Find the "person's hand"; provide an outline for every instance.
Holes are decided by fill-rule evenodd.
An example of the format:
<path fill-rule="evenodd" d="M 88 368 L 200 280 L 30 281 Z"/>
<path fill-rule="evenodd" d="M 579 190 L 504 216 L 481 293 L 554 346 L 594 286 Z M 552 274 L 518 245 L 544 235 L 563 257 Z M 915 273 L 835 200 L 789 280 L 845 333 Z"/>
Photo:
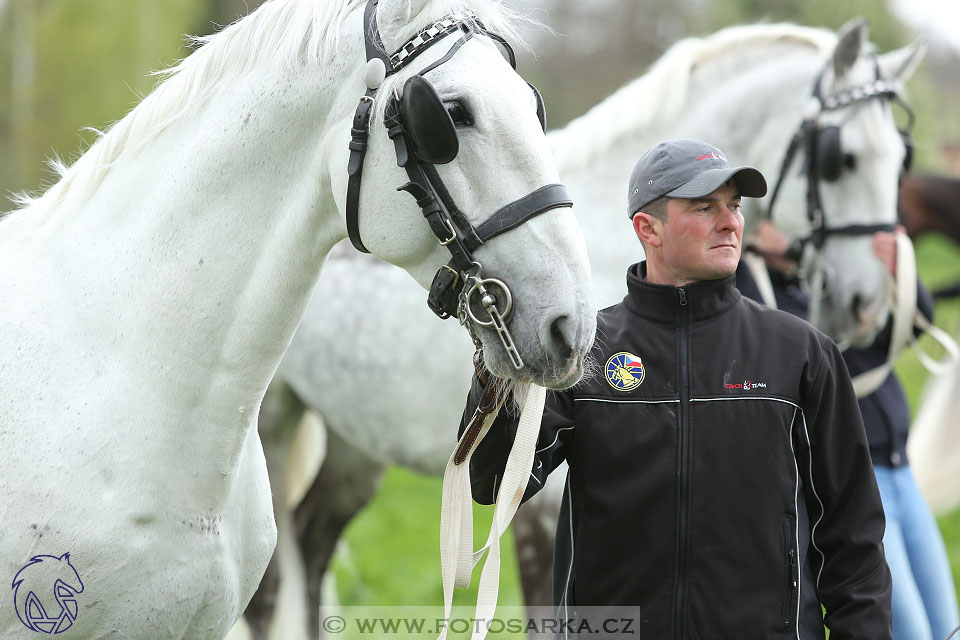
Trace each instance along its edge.
<path fill-rule="evenodd" d="M 894 232 L 890 232 L 882 231 L 874 233 L 872 240 L 872 246 L 874 253 L 884 264 L 891 273 L 896 276 L 897 239 L 895 235 L 905 233 L 905 228 L 898 224 Z"/>
<path fill-rule="evenodd" d="M 778 256 L 784 255 L 790 247 L 790 242 L 784 234 L 768 220 L 762 220 L 758 224 L 751 238 L 753 245 L 763 253 Z"/>
<path fill-rule="evenodd" d="M 750 238 L 751 245 L 757 250 L 764 259 L 768 267 L 785 274 L 790 275 L 796 266 L 785 255 L 790 247 L 790 241 L 770 220 L 762 220 L 758 224 Z"/>

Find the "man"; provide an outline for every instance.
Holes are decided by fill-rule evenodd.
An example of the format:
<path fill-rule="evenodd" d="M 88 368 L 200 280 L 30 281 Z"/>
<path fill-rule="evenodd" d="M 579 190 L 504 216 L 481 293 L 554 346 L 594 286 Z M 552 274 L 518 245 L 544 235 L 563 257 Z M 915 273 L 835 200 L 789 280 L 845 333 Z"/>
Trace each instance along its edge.
<path fill-rule="evenodd" d="M 890 580 L 882 549 L 883 514 L 854 392 L 839 352 L 828 338 L 797 318 L 742 298 L 733 283 L 743 235 L 740 196 L 762 197 L 767 184 L 755 168 L 730 166 L 720 150 L 694 139 L 663 142 L 641 158 L 629 179 L 628 212 L 647 259 L 629 268 L 624 301 L 600 312 L 593 354 L 601 371 L 571 390 L 548 394 L 528 498 L 563 459 L 570 464 L 555 554 L 555 600 L 564 616 L 585 617 L 596 631 L 595 612 L 630 612 L 636 638 L 824 638 L 823 623 L 831 629 L 831 638 L 890 638 Z M 480 502 L 493 502 L 517 420 L 503 410 L 472 459 L 473 495 Z M 484 388 L 475 378 L 464 417 L 471 416 Z"/>
<path fill-rule="evenodd" d="M 892 630 L 894 640 L 908 640 L 916 638 L 945 639 L 960 622 L 954 586 L 944 542 L 936 522 L 916 484 L 907 457 L 906 445 L 911 418 L 905 393 L 896 375 L 891 371 L 876 391 L 858 399 L 886 519 L 884 550 L 892 578 Z M 800 317 L 806 317 L 808 301 L 795 274 L 795 265 L 785 257 L 790 241 L 768 221 L 757 226 L 752 242 L 766 260 L 766 270 L 776 307 Z M 892 319 L 871 346 L 860 349 L 848 349 L 843 352 L 844 360 L 853 376 L 884 364 L 887 360 L 892 332 Z M 897 242 L 894 232 L 876 232 L 872 239 L 873 251 L 895 278 Z M 737 270 L 736 285 L 744 296 L 763 302 L 759 286 L 750 271 L 742 266 Z M 931 322 L 934 310 L 932 296 L 917 280 L 917 309 Z M 905 232 L 901 226 L 895 233 Z"/>

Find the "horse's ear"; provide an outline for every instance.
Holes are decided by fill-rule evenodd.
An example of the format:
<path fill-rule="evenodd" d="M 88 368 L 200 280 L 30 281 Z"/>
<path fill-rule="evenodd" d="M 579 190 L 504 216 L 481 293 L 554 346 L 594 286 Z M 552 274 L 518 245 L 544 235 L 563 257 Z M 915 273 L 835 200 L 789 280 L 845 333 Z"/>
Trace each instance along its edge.
<path fill-rule="evenodd" d="M 377 20 L 381 35 L 388 50 L 398 47 L 402 42 L 391 43 L 391 41 L 396 40 L 403 27 L 411 22 L 423 9 L 430 0 L 380 0 L 377 9 Z"/>
<path fill-rule="evenodd" d="M 838 31 L 838 40 L 833 55 L 833 69 L 835 77 L 841 77 L 852 67 L 865 49 L 868 35 L 868 28 L 867 21 L 863 18 L 855 18 L 845 23 Z"/>
<path fill-rule="evenodd" d="M 906 82 L 916 70 L 923 59 L 927 48 L 925 40 L 919 38 L 907 46 L 878 56 L 878 62 L 883 77 L 896 79 L 902 82 Z"/>

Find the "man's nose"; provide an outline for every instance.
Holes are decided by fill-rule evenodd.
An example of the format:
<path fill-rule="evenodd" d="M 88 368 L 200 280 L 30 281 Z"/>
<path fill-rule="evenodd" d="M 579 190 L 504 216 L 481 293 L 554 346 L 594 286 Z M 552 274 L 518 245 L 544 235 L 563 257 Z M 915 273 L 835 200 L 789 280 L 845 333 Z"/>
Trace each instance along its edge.
<path fill-rule="evenodd" d="M 737 211 L 728 206 L 720 205 L 720 219 L 718 222 L 718 228 L 724 231 L 738 229 L 740 222 L 739 216 Z"/>

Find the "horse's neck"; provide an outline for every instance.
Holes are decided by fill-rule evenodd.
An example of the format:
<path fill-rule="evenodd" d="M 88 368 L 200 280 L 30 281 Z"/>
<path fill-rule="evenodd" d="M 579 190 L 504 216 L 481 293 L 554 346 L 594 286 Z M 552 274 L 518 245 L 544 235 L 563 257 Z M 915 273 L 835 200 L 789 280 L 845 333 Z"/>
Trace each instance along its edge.
<path fill-rule="evenodd" d="M 612 96 L 604 108 L 591 111 L 550 136 L 562 178 L 570 190 L 588 249 L 599 307 L 615 303 L 625 292 L 625 266 L 642 258 L 642 248 L 633 231 L 626 208 L 627 185 L 632 168 L 643 153 L 663 140 L 680 137 L 701 138 L 724 150 L 732 162 L 756 165 L 769 180 L 771 189 L 779 171 L 779 164 L 809 93 L 816 64 L 811 64 L 812 52 L 804 48 L 791 49 L 788 56 L 761 58 L 760 70 L 747 74 L 721 68 L 731 63 L 721 61 L 703 64 L 691 74 L 689 91 L 680 108 L 638 130 L 624 115 L 630 113 L 630 102 L 639 99 L 657 100 L 657 95 L 639 96 L 627 90 Z M 580 153 L 592 138 L 609 140 L 600 153 L 586 158 Z M 745 209 L 745 216 L 759 216 L 760 203 L 750 201 Z M 611 127 L 623 127 L 619 135 L 610 131 Z M 577 202 L 590 203 L 590 207 L 576 206 Z M 619 109 L 609 101 L 623 102 Z"/>
<path fill-rule="evenodd" d="M 247 433 L 255 422 L 259 401 L 300 318 L 327 251 L 345 233 L 323 176 L 325 158 L 317 151 L 326 126 L 316 116 L 333 110 L 316 87 L 333 86 L 342 79 L 316 78 L 310 83 L 278 74 L 252 72 L 227 82 L 193 113 L 181 117 L 140 150 L 120 157 L 89 200 L 72 212 L 61 212 L 55 232 L 37 232 L 34 264 L 46 263 L 60 291 L 69 292 L 46 308 L 60 321 L 58 339 L 78 354 L 94 354 L 116 385 L 117 427 L 143 423 L 169 436 L 162 439 L 193 455 L 205 456 L 211 469 L 223 474 L 235 467 Z M 135 411 L 144 415 L 125 423 Z M 63 370 L 56 375 L 77 375 Z"/>

